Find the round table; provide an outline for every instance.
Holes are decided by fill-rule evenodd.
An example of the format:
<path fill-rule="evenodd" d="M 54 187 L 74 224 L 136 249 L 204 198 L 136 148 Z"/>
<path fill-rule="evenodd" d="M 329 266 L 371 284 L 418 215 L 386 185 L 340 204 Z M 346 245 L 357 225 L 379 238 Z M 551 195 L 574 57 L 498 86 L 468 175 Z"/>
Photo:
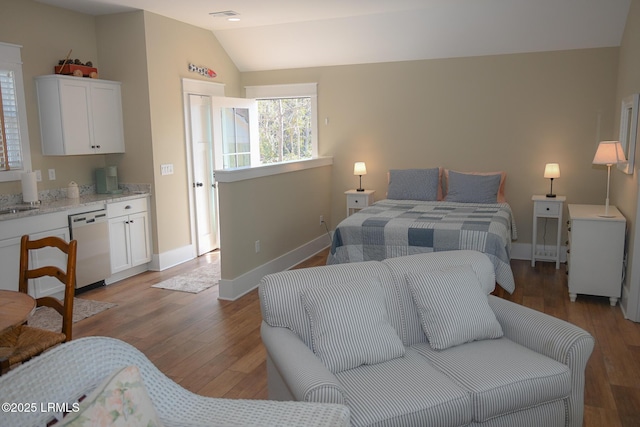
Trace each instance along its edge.
<path fill-rule="evenodd" d="M 36 304 L 36 300 L 32 297 L 26 294 L 16 291 L 0 290 L 0 332 L 1 332 L 8 328 L 22 323 L 27 320 L 28 316 L 35 310 Z"/>

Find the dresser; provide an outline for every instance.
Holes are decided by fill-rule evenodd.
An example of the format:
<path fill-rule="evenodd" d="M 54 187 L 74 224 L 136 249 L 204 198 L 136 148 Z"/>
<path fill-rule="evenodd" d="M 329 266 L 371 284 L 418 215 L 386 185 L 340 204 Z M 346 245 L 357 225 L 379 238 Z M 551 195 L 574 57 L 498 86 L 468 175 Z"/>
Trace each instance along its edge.
<path fill-rule="evenodd" d="M 605 207 L 600 205 L 589 205 L 569 204 L 567 264 L 569 296 L 571 301 L 575 301 L 578 294 L 592 295 L 609 297 L 611 306 L 615 306 L 621 295 L 623 273 L 626 220 L 616 207 L 609 206 L 609 217 L 604 217 Z"/>

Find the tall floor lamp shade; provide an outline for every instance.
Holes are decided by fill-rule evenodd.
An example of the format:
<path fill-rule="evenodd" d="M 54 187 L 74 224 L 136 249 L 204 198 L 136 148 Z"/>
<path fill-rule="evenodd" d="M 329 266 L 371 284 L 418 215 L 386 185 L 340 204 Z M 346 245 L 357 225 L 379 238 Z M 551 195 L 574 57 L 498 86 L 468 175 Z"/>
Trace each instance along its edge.
<path fill-rule="evenodd" d="M 602 217 L 613 217 L 609 213 L 609 200 L 610 178 L 611 165 L 627 162 L 621 145 L 619 141 L 601 141 L 598 146 L 597 150 L 592 163 L 596 165 L 606 165 L 608 170 L 607 181 L 607 190 L 604 215 L 599 215 Z"/>
<path fill-rule="evenodd" d="M 549 178 L 551 181 L 550 192 L 545 196 L 549 198 L 553 198 L 557 196 L 553 193 L 553 178 L 560 178 L 560 169 L 558 163 L 548 163 L 545 165 L 544 178 Z"/>
<path fill-rule="evenodd" d="M 365 191 L 362 187 L 362 175 L 366 175 L 367 172 L 365 162 L 356 162 L 354 165 L 354 175 L 359 175 L 360 179 L 360 185 L 357 191 Z"/>

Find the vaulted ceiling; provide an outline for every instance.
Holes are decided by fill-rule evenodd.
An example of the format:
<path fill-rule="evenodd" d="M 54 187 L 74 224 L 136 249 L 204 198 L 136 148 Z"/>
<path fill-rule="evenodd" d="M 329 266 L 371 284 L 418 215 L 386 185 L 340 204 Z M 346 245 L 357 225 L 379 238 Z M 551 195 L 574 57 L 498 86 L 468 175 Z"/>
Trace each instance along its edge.
<path fill-rule="evenodd" d="M 98 15 L 137 10 L 145 10 L 213 31 L 240 71 L 249 71 L 470 56 L 619 46 L 631 0 L 178 0 L 36 0 L 43 3 L 94 15 Z M 211 13 L 234 11 L 240 20 L 233 22 Z"/>

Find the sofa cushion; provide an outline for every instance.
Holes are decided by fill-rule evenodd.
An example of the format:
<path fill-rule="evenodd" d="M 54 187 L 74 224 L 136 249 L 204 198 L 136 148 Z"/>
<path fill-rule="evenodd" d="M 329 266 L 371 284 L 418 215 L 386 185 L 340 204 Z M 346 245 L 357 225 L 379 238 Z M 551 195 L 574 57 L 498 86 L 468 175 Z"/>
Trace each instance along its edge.
<path fill-rule="evenodd" d="M 351 413 L 352 426 L 387 425 L 430 426 L 457 426 L 466 425 L 471 422 L 471 403 L 468 393 L 456 385 L 442 373 L 428 364 L 427 360 L 411 348 L 407 348 L 405 356 L 375 365 L 365 365 L 335 374 L 344 388 Z"/>
<path fill-rule="evenodd" d="M 263 277 L 259 287 L 260 305 L 264 321 L 271 326 L 278 327 L 284 327 L 293 331 L 310 349 L 312 348 L 310 320 L 300 297 L 301 292 L 305 289 L 333 284 L 342 284 L 351 282 L 358 279 L 375 277 L 379 279 L 385 294 L 385 299 L 390 322 L 404 342 L 404 324 L 403 311 L 398 300 L 396 286 L 389 270 L 385 265 L 377 261 L 370 261 L 291 270 L 272 274 Z"/>
<path fill-rule="evenodd" d="M 490 339 L 498 338 L 503 336 L 503 331 L 487 301 L 487 297 L 481 289 L 478 278 L 470 266 L 460 266 L 431 272 L 407 273 L 407 281 L 420 317 L 423 329 L 432 348 L 440 350 L 475 340 Z"/>
<path fill-rule="evenodd" d="M 505 338 L 494 340 L 476 341 L 440 351 L 432 349 L 427 343 L 417 344 L 412 347 L 427 359 L 436 368 L 445 374 L 458 385 L 470 393 L 474 422 L 484 422 L 499 415 L 532 407 L 566 397 L 571 391 L 571 374 L 568 366 L 526 348 Z"/>
<path fill-rule="evenodd" d="M 302 300 L 310 319 L 313 351 L 333 373 L 354 368 L 364 364 L 375 364 L 405 355 L 405 349 L 395 330 L 389 323 L 383 291 L 379 279 L 374 277 L 358 280 L 344 284 L 335 284 L 306 289 L 301 292 Z"/>
<path fill-rule="evenodd" d="M 426 254 L 420 254 L 387 259 L 381 262 L 390 269 L 393 278 L 398 300 L 400 301 L 404 323 L 403 328 L 406 333 L 402 336 L 405 346 L 426 341 L 426 337 L 421 325 L 417 308 L 414 303 L 407 283 L 406 274 L 410 272 L 428 272 L 463 265 L 470 265 L 476 274 L 481 284 L 484 293 L 489 294 L 495 289 L 495 276 L 493 264 L 487 256 L 481 252 L 469 250 L 457 250 L 455 251 L 437 252 Z M 392 315 L 392 310 L 389 306 L 389 314 Z"/>

